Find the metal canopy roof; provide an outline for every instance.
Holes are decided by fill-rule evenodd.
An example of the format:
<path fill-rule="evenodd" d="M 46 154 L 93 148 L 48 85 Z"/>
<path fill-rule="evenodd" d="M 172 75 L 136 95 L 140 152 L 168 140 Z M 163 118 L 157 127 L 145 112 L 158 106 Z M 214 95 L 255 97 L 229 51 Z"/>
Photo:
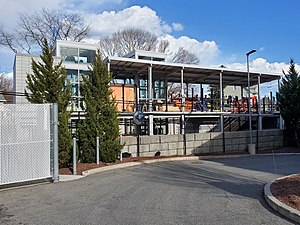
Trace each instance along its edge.
<path fill-rule="evenodd" d="M 127 58 L 117 57 L 108 57 L 105 61 L 110 63 L 110 70 L 114 79 L 119 79 L 134 78 L 136 73 L 141 75 L 139 76 L 148 76 L 148 67 L 152 64 L 152 73 L 154 78 L 162 77 L 167 77 L 169 83 L 170 82 L 181 83 L 181 71 L 183 68 L 184 78 L 184 82 L 188 83 L 201 84 L 219 84 L 220 80 L 220 73 L 222 72 L 224 86 L 229 85 L 244 86 L 248 86 L 248 76 L 246 71 L 231 70 L 226 68 L 217 68 L 201 67 L 197 65 L 183 64 L 174 63 L 166 62 L 162 62 L 143 60 Z M 260 74 L 261 78 L 261 83 L 269 82 L 278 79 L 282 76 L 280 74 L 272 73 L 264 73 L 254 72 L 250 71 L 251 79 L 251 86 L 255 85 L 259 82 L 257 78 Z"/>

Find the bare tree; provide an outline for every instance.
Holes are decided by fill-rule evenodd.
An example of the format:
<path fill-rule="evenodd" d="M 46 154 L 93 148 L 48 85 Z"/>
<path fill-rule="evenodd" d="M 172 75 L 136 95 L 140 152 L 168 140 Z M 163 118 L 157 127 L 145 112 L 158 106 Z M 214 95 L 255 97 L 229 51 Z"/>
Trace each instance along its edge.
<path fill-rule="evenodd" d="M 165 40 L 161 40 L 158 45 L 157 50 L 158 52 L 162 52 L 163 53 L 167 52 L 169 45 L 169 41 Z"/>
<path fill-rule="evenodd" d="M 3 94 L 4 98 L 6 99 L 7 103 L 12 103 L 12 97 L 13 97 L 11 93 L 9 92 L 12 92 L 13 84 L 12 78 L 11 78 L 7 76 L 3 73 L 0 73 L 0 94 Z"/>
<path fill-rule="evenodd" d="M 199 63 L 199 59 L 198 58 L 195 54 L 190 52 L 182 47 L 180 47 L 173 57 L 172 62 L 178 63 L 193 64 L 197 64 Z"/>
<path fill-rule="evenodd" d="M 3 73 L 0 73 L 0 91 L 5 92 L 11 92 L 12 90 L 13 85 L 12 78 L 11 78 L 7 76 Z"/>
<path fill-rule="evenodd" d="M 101 53 L 105 56 L 113 55 L 114 56 L 122 56 L 136 49 L 144 50 L 149 51 L 154 51 L 165 52 L 169 44 L 168 41 L 163 40 L 159 42 L 157 36 L 148 31 L 140 29 L 134 28 L 130 28 L 122 31 L 119 31 L 112 34 L 111 37 L 106 37 L 100 40 L 99 43 Z"/>
<path fill-rule="evenodd" d="M 90 26 L 84 25 L 84 19 L 80 14 L 54 10 L 50 11 L 43 9 L 40 11 L 38 11 L 32 14 L 20 13 L 17 21 L 18 25 L 12 34 L 6 31 L 3 26 L 0 29 L 0 44 L 9 48 L 15 52 L 25 52 L 30 53 L 38 47 L 39 49 L 42 47 L 43 39 L 47 39 L 47 40 L 53 52 L 55 48 L 55 44 L 56 40 L 61 40 L 80 41 L 85 38 L 89 36 Z"/>

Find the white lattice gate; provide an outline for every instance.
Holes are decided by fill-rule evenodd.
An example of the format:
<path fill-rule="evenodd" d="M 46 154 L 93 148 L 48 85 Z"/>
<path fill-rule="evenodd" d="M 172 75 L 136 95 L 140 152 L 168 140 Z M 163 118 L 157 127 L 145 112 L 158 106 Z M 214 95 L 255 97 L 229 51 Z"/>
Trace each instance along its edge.
<path fill-rule="evenodd" d="M 53 174 L 51 170 L 51 139 L 50 114 L 51 104 L 26 104 L 18 105 L 0 104 L 0 185 L 34 180 L 46 178 L 50 178 Z"/>

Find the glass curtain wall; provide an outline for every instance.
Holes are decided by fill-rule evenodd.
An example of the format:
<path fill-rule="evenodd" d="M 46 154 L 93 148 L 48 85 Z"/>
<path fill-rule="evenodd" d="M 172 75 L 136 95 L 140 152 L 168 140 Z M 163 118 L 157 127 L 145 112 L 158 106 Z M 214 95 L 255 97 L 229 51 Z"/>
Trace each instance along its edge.
<path fill-rule="evenodd" d="M 61 52 L 60 52 L 62 60 L 66 65 L 71 64 L 91 64 L 95 56 L 95 51 L 93 50 L 89 50 L 77 48 L 65 47 L 61 47 Z M 73 69 L 67 69 L 67 79 L 70 83 L 72 87 L 72 94 L 73 104 L 74 108 L 80 109 L 80 101 L 81 97 L 80 92 L 80 84 L 83 80 L 83 77 L 88 77 L 91 73 L 87 70 Z"/>

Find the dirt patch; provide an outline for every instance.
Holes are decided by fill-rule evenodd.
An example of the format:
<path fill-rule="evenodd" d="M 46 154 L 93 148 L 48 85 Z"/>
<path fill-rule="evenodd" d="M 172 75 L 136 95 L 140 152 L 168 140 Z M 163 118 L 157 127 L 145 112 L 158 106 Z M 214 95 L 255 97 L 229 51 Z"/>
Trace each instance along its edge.
<path fill-rule="evenodd" d="M 300 174 L 298 174 L 286 178 L 275 181 L 271 186 L 271 191 L 274 196 L 279 200 L 285 204 L 300 211 Z"/>

